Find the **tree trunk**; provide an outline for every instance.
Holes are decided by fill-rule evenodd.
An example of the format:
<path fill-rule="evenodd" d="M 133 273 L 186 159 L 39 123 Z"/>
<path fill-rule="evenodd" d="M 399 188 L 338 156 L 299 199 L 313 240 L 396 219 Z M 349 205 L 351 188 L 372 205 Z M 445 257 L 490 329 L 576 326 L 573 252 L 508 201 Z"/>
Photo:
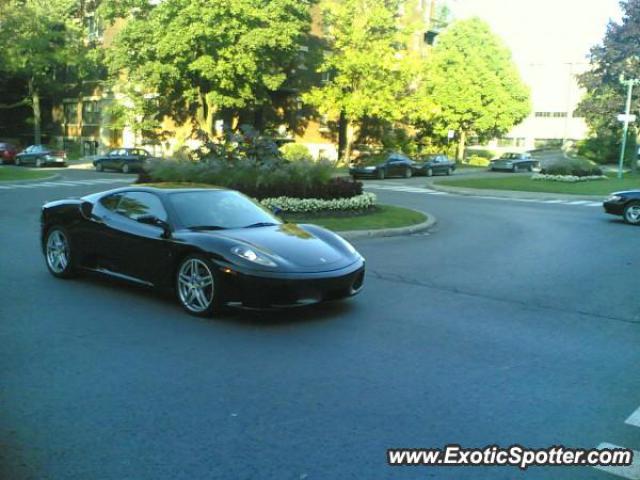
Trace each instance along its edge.
<path fill-rule="evenodd" d="M 345 121 L 345 143 L 344 154 L 341 162 L 347 165 L 350 163 L 352 146 L 354 138 L 354 125 L 350 119 L 346 118 Z"/>
<path fill-rule="evenodd" d="M 459 162 L 461 162 L 464 160 L 464 156 L 466 140 L 466 133 L 463 129 L 458 132 L 459 136 L 458 143 L 457 157 L 456 157 Z"/>
<path fill-rule="evenodd" d="M 347 139 L 346 138 L 346 115 L 344 111 L 341 110 L 338 123 L 338 159 L 342 160 L 344 157 Z"/>
<path fill-rule="evenodd" d="M 41 144 L 42 139 L 41 132 L 41 119 L 40 98 L 38 89 L 34 85 L 32 78 L 29 82 L 29 95 L 30 93 L 32 107 L 34 124 L 34 144 L 38 145 Z"/>

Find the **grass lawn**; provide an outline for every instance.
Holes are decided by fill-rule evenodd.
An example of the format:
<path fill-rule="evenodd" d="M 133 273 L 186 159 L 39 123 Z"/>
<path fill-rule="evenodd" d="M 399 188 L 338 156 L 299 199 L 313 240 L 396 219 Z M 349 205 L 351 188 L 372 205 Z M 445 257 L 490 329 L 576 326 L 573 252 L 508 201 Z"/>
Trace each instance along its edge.
<path fill-rule="evenodd" d="M 21 167 L 2 167 L 0 170 L 0 181 L 10 181 L 31 180 L 40 179 L 52 176 L 51 172 L 36 171 L 29 169 Z"/>
<path fill-rule="evenodd" d="M 343 213 L 339 214 L 282 214 L 283 218 L 290 222 L 297 223 L 310 223 L 319 225 L 334 231 L 367 230 L 402 227 L 421 223 L 426 220 L 426 216 L 419 212 L 404 208 L 388 205 L 378 205 L 372 212 L 352 214 Z"/>
<path fill-rule="evenodd" d="M 572 183 L 557 182 L 540 180 L 533 181 L 529 176 L 522 176 L 466 179 L 451 179 L 436 181 L 438 185 L 481 189 L 504 190 L 585 195 L 607 195 L 612 192 L 633 189 L 640 189 L 640 175 L 634 175 L 627 174 L 620 180 L 614 175 L 610 175 L 608 180 L 600 180 Z"/>

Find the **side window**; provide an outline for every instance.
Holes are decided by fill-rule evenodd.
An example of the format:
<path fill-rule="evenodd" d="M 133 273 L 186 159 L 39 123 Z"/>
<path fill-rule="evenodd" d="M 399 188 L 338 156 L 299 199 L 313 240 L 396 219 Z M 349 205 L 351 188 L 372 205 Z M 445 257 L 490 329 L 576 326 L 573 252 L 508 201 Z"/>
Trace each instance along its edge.
<path fill-rule="evenodd" d="M 122 196 L 122 194 L 113 194 L 102 198 L 100 201 L 100 204 L 110 211 L 115 211 Z"/>
<path fill-rule="evenodd" d="M 117 212 L 135 221 L 142 216 L 148 215 L 152 215 L 163 221 L 167 221 L 167 214 L 159 198 L 153 194 L 145 192 L 129 192 L 124 194 L 118 206 Z"/>

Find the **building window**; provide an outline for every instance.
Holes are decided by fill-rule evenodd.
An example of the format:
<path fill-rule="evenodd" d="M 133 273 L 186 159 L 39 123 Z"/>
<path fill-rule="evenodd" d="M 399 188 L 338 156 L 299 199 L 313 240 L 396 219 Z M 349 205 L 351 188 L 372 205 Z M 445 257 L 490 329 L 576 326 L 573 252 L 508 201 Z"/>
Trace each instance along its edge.
<path fill-rule="evenodd" d="M 76 102 L 63 103 L 64 119 L 65 124 L 78 124 L 78 106 Z"/>
<path fill-rule="evenodd" d="M 535 117 L 538 118 L 566 118 L 567 116 L 567 112 L 535 112 Z"/>
<path fill-rule="evenodd" d="M 82 120 L 84 124 L 95 125 L 100 124 L 100 118 L 101 114 L 99 101 L 93 100 L 83 102 Z"/>

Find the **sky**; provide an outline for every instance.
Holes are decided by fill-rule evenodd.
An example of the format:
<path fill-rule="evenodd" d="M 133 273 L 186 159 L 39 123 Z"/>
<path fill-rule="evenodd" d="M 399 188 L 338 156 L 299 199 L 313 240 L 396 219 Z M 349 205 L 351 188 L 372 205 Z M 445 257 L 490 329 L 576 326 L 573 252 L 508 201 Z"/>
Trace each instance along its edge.
<path fill-rule="evenodd" d="M 522 66 L 535 63 L 547 63 L 588 62 L 587 57 L 590 47 L 602 41 L 609 18 L 619 21 L 621 16 L 618 0 L 445 0 L 455 18 L 459 19 L 475 16 L 481 17 L 490 24 L 495 33 L 501 36 L 511 49 L 515 60 Z"/>

